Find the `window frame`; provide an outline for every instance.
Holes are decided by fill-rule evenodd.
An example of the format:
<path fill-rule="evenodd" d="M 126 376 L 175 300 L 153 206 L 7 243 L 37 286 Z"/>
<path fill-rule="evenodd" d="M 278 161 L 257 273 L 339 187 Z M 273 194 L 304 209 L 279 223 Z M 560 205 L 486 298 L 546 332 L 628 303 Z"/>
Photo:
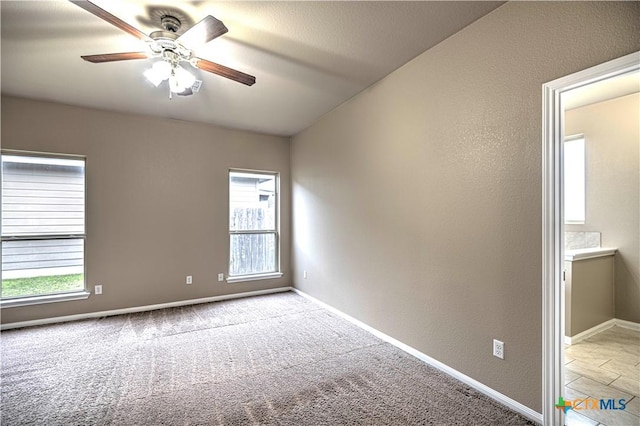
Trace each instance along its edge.
<path fill-rule="evenodd" d="M 282 277 L 281 267 L 280 218 L 280 173 L 275 171 L 259 170 L 236 168 L 229 168 L 227 175 L 228 202 L 227 215 L 228 243 L 227 282 L 229 283 L 270 279 Z M 270 176 L 275 178 L 275 215 L 274 224 L 275 228 L 272 230 L 232 230 L 230 218 L 231 214 L 231 177 L 233 173 L 241 173 Z M 275 241 L 275 271 L 238 275 L 231 275 L 231 257 L 232 253 L 231 246 L 232 235 L 262 235 L 267 234 L 274 235 Z"/>
<path fill-rule="evenodd" d="M 91 294 L 87 289 L 87 280 L 86 249 L 87 231 L 86 227 L 87 207 L 87 160 L 86 156 L 73 154 L 64 154 L 30 151 L 6 149 L 0 150 L 0 165 L 4 156 L 15 156 L 45 158 L 65 160 L 84 161 L 83 191 L 84 208 L 82 221 L 83 223 L 83 233 L 59 233 L 31 235 L 14 235 L 6 236 L 0 232 L 0 242 L 25 241 L 60 240 L 79 239 L 83 240 L 83 256 L 82 263 L 83 285 L 82 289 L 70 291 L 56 292 L 35 295 L 15 296 L 4 297 L 0 295 L 0 307 L 7 308 L 40 304 L 66 301 L 87 299 Z M 4 173 L 0 170 L 0 185 L 4 179 Z M 2 257 L 0 254 L 0 261 Z"/>

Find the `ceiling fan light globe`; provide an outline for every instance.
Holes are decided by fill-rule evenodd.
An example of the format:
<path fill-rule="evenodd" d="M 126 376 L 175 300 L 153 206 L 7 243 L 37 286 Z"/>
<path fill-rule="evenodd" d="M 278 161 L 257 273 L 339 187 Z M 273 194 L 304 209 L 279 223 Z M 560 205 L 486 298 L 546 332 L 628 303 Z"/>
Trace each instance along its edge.
<path fill-rule="evenodd" d="M 156 87 L 158 87 L 160 83 L 164 80 L 161 76 L 157 75 L 159 74 L 152 69 L 154 68 L 149 68 L 143 73 L 146 78 Z"/>
<path fill-rule="evenodd" d="M 158 61 L 153 64 L 152 69 L 154 69 L 157 74 L 163 79 L 161 80 L 166 80 L 171 74 L 171 64 L 168 62 L 164 60 L 160 61 Z"/>
<path fill-rule="evenodd" d="M 169 77 L 169 84 L 171 92 L 176 93 L 180 93 L 184 91 L 185 91 L 186 87 L 182 85 L 178 77 L 174 74 Z"/>
<path fill-rule="evenodd" d="M 153 84 L 157 87 L 160 83 L 168 78 L 171 74 L 171 65 L 167 62 L 163 60 L 155 62 L 152 67 L 144 72 L 145 77 Z"/>
<path fill-rule="evenodd" d="M 175 71 L 175 75 L 179 82 L 184 88 L 188 88 L 192 87 L 196 79 L 194 75 L 185 69 L 180 66 L 178 66 Z"/>

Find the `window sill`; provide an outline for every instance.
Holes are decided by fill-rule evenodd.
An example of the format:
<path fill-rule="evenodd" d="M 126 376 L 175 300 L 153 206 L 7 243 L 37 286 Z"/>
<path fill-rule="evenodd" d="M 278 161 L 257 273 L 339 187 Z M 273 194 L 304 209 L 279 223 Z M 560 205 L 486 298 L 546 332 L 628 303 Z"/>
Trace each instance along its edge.
<path fill-rule="evenodd" d="M 279 272 L 275 272 L 273 273 L 259 274 L 228 277 L 226 281 L 229 283 L 243 282 L 248 281 L 262 280 L 279 278 L 283 276 L 283 273 Z"/>
<path fill-rule="evenodd" d="M 0 308 L 8 308 L 42 304 L 87 299 L 91 293 L 84 291 L 77 292 L 51 295 L 36 296 L 19 298 L 5 299 L 0 301 Z"/>

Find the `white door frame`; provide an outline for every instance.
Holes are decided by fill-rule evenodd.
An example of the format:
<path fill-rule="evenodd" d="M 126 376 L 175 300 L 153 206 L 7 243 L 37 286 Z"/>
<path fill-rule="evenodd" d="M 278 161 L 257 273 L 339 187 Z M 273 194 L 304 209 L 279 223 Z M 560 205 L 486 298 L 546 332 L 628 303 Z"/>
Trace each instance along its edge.
<path fill-rule="evenodd" d="M 562 166 L 562 144 L 564 132 L 564 109 L 561 93 L 583 86 L 640 69 L 640 51 L 625 56 L 555 80 L 543 85 L 543 186 L 542 215 L 543 219 L 542 288 L 543 305 L 542 309 L 543 321 L 543 387 L 542 396 L 543 420 L 545 426 L 563 425 L 563 411 L 555 408 L 555 403 L 562 394 L 564 386 L 563 379 L 564 337 L 564 297 L 561 277 L 562 277 L 564 251 L 562 238 L 564 230 Z"/>

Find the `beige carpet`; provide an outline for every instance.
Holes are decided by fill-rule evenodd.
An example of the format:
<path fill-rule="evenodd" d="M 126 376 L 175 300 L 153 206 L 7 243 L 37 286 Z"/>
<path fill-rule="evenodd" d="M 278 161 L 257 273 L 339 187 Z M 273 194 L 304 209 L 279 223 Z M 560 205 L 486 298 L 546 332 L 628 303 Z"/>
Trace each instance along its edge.
<path fill-rule="evenodd" d="M 271 295 L 1 332 L 1 425 L 11 425 L 388 425 L 529 425 L 534 423 L 461 383 L 293 293 Z"/>

